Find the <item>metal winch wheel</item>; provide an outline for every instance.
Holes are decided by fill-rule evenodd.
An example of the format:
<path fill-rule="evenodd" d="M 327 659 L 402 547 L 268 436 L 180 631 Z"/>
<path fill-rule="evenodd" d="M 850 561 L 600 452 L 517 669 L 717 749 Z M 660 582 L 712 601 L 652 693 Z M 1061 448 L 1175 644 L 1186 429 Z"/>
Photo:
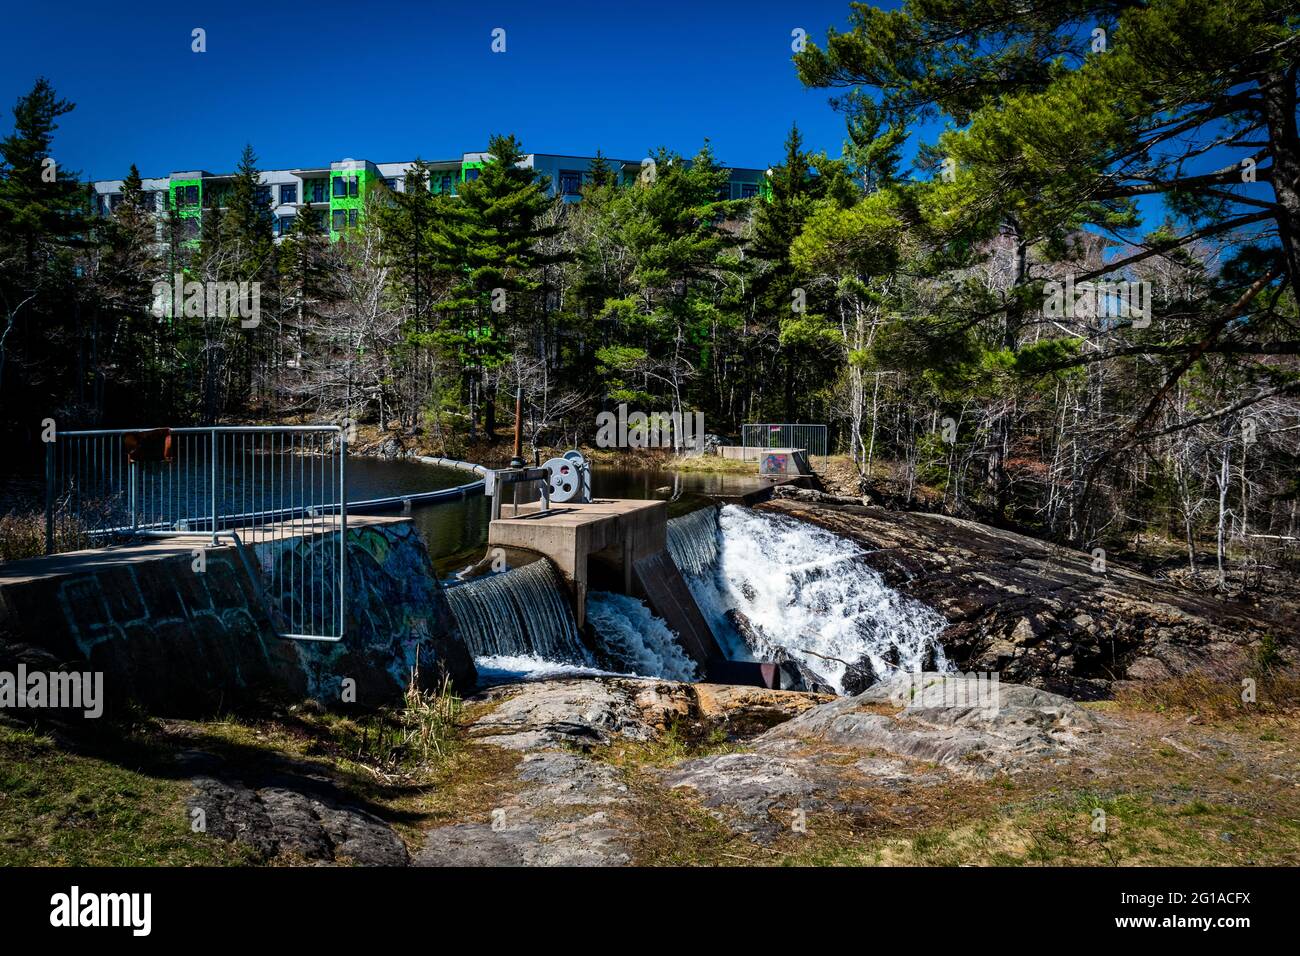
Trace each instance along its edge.
<path fill-rule="evenodd" d="M 580 498 L 583 487 L 581 467 L 578 463 L 567 457 L 556 457 L 543 462 L 543 466 L 549 473 L 549 497 L 552 502 L 569 502 Z"/>

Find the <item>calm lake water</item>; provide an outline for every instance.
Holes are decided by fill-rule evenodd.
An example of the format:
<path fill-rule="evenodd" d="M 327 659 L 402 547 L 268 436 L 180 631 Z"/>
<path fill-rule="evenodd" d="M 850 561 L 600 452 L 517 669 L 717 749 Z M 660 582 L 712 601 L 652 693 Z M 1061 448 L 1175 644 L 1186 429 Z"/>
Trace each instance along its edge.
<path fill-rule="evenodd" d="M 741 494 L 761 485 L 756 477 L 596 465 L 593 471 L 593 495 L 600 497 L 670 500 L 670 514 L 683 513 L 699 506 L 703 494 Z M 490 502 L 483 494 L 476 494 L 463 499 L 412 508 L 412 518 L 423 535 L 436 565 L 444 572 L 481 558 L 486 544 Z M 348 458 L 348 500 L 360 500 L 454 487 L 474 480 L 470 473 L 407 461 L 392 461 L 364 458 Z M 520 502 L 537 501 L 535 490 L 521 488 Z"/>

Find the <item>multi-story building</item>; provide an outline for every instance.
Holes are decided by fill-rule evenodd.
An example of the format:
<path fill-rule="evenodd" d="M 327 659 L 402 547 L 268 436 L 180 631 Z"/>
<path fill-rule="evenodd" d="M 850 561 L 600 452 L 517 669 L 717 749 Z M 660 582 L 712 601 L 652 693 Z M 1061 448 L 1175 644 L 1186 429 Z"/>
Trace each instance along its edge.
<path fill-rule="evenodd" d="M 412 162 L 374 163 L 367 160 L 345 159 L 324 166 L 260 172 L 260 189 L 272 216 L 276 237 L 288 234 L 296 217 L 309 206 L 333 241 L 361 221 L 367 193 L 380 181 L 393 191 L 404 191 Z M 234 174 L 215 174 L 202 170 L 176 171 L 163 178 L 145 178 L 142 183 L 147 201 L 158 214 L 174 208 L 182 222 L 183 237 L 189 241 L 198 239 L 203 209 L 222 208 Z M 548 154 L 528 154 L 519 164 L 547 178 L 549 193 L 566 202 L 579 202 L 581 186 L 589 179 L 593 158 Z M 460 159 L 428 162 L 431 173 L 428 187 L 435 193 L 454 195 L 459 184 L 476 178 L 490 157 L 486 152 L 464 153 Z M 729 193 L 724 198 L 741 199 L 768 195 L 769 186 L 765 170 L 729 167 Z M 92 182 L 97 213 L 107 215 L 121 203 L 123 184 L 121 179 Z M 606 160 L 624 184 L 634 182 L 643 173 L 643 161 Z"/>

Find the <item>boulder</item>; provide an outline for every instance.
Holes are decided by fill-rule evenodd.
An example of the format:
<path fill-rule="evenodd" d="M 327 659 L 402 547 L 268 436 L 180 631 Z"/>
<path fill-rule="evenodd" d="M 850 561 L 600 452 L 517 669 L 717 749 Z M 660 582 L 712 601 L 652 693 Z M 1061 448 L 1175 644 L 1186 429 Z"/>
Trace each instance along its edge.
<path fill-rule="evenodd" d="M 934 763 L 963 775 L 989 776 L 998 771 L 1018 772 L 1050 758 L 1062 757 L 1087 746 L 1089 735 L 1098 729 L 1098 719 L 1070 699 L 1040 689 L 958 674 L 896 674 L 860 694 L 817 706 L 766 733 L 759 741 L 815 740 L 823 744 L 845 745 L 864 752 L 883 752 L 897 757 Z"/>
<path fill-rule="evenodd" d="M 362 865 L 402 866 L 409 862 L 405 845 L 393 830 L 375 815 L 325 794 L 287 784 L 252 787 L 238 781 L 205 776 L 193 778 L 194 793 L 189 800 L 191 820 L 203 820 L 203 831 L 212 836 L 248 846 L 262 859 L 283 858 Z"/>
<path fill-rule="evenodd" d="M 869 657 L 864 656 L 849 664 L 841 680 L 842 688 L 845 695 L 854 696 L 861 693 L 869 688 L 877 682 L 877 675 Z"/>

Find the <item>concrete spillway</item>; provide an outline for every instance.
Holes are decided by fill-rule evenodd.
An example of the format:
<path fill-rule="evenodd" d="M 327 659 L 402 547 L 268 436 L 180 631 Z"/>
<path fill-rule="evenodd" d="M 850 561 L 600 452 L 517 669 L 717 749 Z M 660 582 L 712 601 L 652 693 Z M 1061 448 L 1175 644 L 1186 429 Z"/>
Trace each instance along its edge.
<path fill-rule="evenodd" d="M 663 501 L 602 499 L 588 503 L 563 505 L 543 514 L 537 504 L 520 506 L 517 512 L 490 522 L 488 546 L 523 549 L 542 554 L 554 563 L 572 594 L 578 627 L 585 625 L 587 596 L 592 589 L 613 591 L 642 599 L 677 635 L 684 650 L 702 667 L 722 658 L 722 653 L 667 548 L 667 503 Z"/>

